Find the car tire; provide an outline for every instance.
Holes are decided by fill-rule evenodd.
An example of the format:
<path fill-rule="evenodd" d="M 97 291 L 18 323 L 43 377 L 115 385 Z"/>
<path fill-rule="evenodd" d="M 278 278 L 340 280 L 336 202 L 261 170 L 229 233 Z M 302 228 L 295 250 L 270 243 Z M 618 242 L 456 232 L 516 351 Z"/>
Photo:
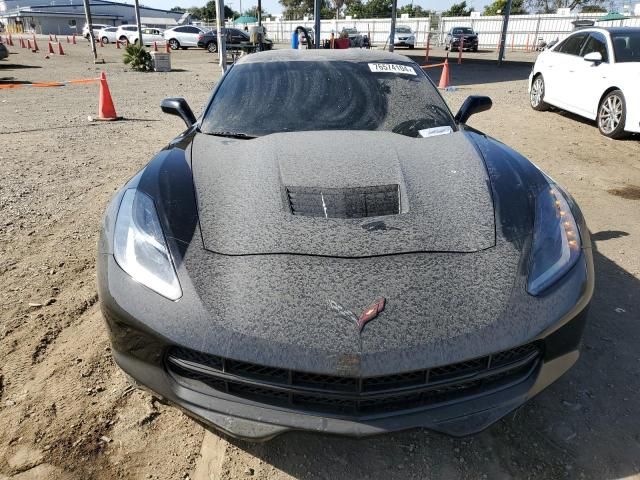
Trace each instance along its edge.
<path fill-rule="evenodd" d="M 217 44 L 216 42 L 210 41 L 206 46 L 207 51 L 210 53 L 217 53 L 218 49 Z"/>
<path fill-rule="evenodd" d="M 545 85 L 543 76 L 539 74 L 534 77 L 532 82 L 530 94 L 530 104 L 533 109 L 537 111 L 545 111 L 549 109 L 549 105 L 544 102 Z"/>
<path fill-rule="evenodd" d="M 449 45 L 445 44 L 444 47 L 445 51 L 448 51 L 449 49 Z"/>
<path fill-rule="evenodd" d="M 120 37 L 119 40 L 121 42 L 127 42 L 127 40 L 128 40 L 126 36 L 124 36 L 124 35 Z"/>
<path fill-rule="evenodd" d="M 104 44 L 108 44 L 109 42 L 108 38 L 106 37 L 102 37 L 102 41 Z"/>
<path fill-rule="evenodd" d="M 478 47 L 476 46 L 472 48 L 473 53 L 474 52 L 478 52 Z"/>
<path fill-rule="evenodd" d="M 169 45 L 171 50 L 176 50 L 180 48 L 180 44 L 178 40 L 174 39 L 170 39 L 169 41 Z"/>
<path fill-rule="evenodd" d="M 597 124 L 601 134 L 612 139 L 618 139 L 623 138 L 627 135 L 624 129 L 626 118 L 626 104 L 623 92 L 617 89 L 611 91 L 604 95 L 598 107 Z"/>
<path fill-rule="evenodd" d="M 409 46 L 410 51 L 411 49 L 412 51 L 415 47 L 415 45 L 411 44 Z"/>

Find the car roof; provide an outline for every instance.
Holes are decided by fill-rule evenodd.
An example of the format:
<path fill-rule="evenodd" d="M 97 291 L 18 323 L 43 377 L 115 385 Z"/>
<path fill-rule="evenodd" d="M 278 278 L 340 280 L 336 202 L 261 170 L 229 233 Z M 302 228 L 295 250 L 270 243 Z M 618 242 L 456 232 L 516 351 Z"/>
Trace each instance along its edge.
<path fill-rule="evenodd" d="M 578 32 L 582 33 L 592 31 L 603 33 L 615 34 L 631 32 L 640 32 L 640 27 L 597 27 L 593 27 L 581 28 L 572 33 L 578 33 Z"/>
<path fill-rule="evenodd" d="M 253 54 L 242 57 L 236 64 L 276 62 L 299 61 L 319 62 L 332 61 L 365 62 L 400 62 L 415 63 L 411 59 L 403 55 L 376 50 L 358 49 L 315 49 L 305 50 L 284 49 L 280 50 L 272 50 Z"/>

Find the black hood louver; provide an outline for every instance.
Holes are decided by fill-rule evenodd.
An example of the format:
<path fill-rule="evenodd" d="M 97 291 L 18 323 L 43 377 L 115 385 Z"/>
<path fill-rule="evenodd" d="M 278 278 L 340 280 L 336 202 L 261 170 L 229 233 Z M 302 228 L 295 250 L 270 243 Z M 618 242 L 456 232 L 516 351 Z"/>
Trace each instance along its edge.
<path fill-rule="evenodd" d="M 400 192 L 398 184 L 376 186 L 344 188 L 291 187 L 286 187 L 287 195 L 291 212 L 293 215 L 330 218 L 358 218 L 373 217 L 399 214 L 401 211 Z"/>

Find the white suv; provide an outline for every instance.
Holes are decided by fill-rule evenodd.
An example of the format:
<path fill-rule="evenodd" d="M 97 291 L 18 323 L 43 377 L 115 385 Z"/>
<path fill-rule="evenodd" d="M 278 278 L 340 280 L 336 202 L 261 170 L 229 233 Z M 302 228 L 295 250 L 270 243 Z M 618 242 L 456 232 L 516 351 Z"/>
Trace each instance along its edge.
<path fill-rule="evenodd" d="M 104 28 L 110 27 L 113 25 L 99 24 L 93 23 L 92 26 L 93 33 L 95 39 L 99 38 L 97 37 L 98 31 Z M 82 33 L 83 37 L 89 40 L 89 29 L 87 24 L 85 24 L 83 28 Z"/>

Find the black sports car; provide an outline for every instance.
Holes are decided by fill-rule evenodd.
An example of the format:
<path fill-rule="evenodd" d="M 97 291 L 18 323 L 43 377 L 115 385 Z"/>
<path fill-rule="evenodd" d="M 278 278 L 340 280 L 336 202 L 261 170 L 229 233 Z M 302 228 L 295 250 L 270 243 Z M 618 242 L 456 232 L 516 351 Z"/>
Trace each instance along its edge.
<path fill-rule="evenodd" d="M 104 217 L 98 257 L 99 294 L 116 362 L 133 380 L 207 424 L 235 436 L 263 440 L 292 429 L 363 436 L 419 426 L 459 436 L 483 430 L 555 381 L 575 363 L 593 289 L 593 269 L 590 236 L 581 212 L 569 194 L 526 159 L 503 144 L 465 125 L 469 116 L 492 106 L 488 97 L 469 97 L 455 118 L 423 70 L 406 57 L 378 51 L 288 50 L 249 55 L 230 68 L 218 83 L 202 116 L 196 119 L 183 98 L 165 99 L 162 110 L 182 117 L 188 127 L 115 195 Z"/>

